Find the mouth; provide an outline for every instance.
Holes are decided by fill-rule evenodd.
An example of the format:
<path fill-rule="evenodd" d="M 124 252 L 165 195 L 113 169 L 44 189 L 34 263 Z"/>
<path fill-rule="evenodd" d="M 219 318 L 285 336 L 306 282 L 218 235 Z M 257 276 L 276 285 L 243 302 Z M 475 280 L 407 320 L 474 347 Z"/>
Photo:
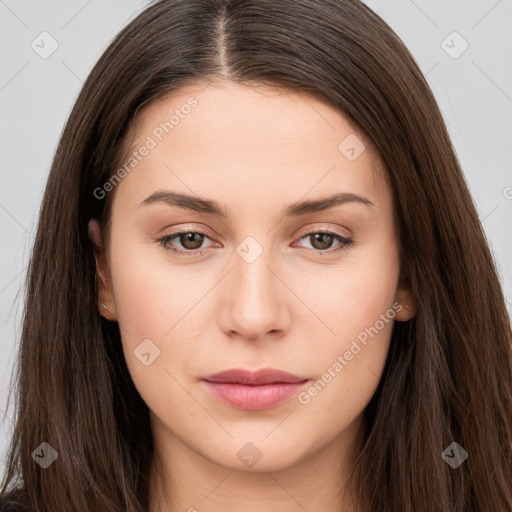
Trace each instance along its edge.
<path fill-rule="evenodd" d="M 253 372 L 248 370 L 240 369 L 234 369 L 221 372 L 205 377 L 201 380 L 206 389 L 222 402 L 235 408 L 249 410 L 262 410 L 274 407 L 294 396 L 305 386 L 309 379 L 276 369 L 268 368 Z"/>

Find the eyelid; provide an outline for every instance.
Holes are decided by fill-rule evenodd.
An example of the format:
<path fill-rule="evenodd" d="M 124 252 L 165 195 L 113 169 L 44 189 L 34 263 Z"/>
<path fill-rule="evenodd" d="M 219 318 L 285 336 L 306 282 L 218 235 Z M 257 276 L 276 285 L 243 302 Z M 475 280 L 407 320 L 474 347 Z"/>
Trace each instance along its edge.
<path fill-rule="evenodd" d="M 327 226 L 324 222 L 324 224 L 318 223 L 320 224 L 314 224 L 305 228 L 302 235 L 295 235 L 302 239 L 304 236 L 312 233 L 321 232 L 327 232 L 341 236 L 347 238 L 353 237 L 349 230 L 342 228 L 338 226 L 334 228 Z M 299 231 L 300 234 L 303 231 Z M 339 231 L 343 229 L 343 231 Z"/>

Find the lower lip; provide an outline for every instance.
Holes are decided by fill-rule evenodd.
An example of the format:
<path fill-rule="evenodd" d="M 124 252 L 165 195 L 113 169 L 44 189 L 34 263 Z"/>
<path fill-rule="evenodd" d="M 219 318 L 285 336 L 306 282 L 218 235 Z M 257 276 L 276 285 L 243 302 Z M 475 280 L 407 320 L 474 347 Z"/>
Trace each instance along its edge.
<path fill-rule="evenodd" d="M 261 410 L 268 409 L 277 405 L 297 394 L 300 389 L 307 384 L 308 381 L 293 383 L 276 383 L 261 385 L 246 385 L 234 383 L 218 383 L 206 381 L 202 381 L 206 386 L 209 391 L 221 401 L 236 408 L 247 410 Z"/>

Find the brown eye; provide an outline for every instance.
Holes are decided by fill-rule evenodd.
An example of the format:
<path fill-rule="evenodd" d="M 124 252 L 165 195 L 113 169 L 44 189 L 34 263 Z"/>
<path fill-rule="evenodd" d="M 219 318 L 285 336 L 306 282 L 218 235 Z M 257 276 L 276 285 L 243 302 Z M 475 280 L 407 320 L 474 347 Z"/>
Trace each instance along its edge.
<path fill-rule="evenodd" d="M 200 248 L 203 242 L 204 237 L 201 233 L 193 232 L 186 232 L 188 233 L 179 234 L 178 237 L 179 241 L 185 249 L 194 250 Z"/>
<path fill-rule="evenodd" d="M 209 238 L 207 234 L 197 231 L 182 231 L 164 237 L 158 240 L 164 248 L 173 252 L 185 255 L 193 255 L 196 251 L 200 253 L 200 249 L 203 243 L 205 238 Z"/>
<path fill-rule="evenodd" d="M 323 252 L 330 253 L 336 252 L 345 248 L 353 243 L 353 240 L 335 233 L 327 232 L 312 232 L 301 237 L 301 240 L 309 240 L 311 247 L 305 247 L 305 249 L 312 250 L 315 252 L 322 254 Z M 328 250 L 333 246 L 334 242 L 338 242 L 338 247 L 332 250 Z"/>
<path fill-rule="evenodd" d="M 334 236 L 327 233 L 315 233 L 309 235 L 313 248 L 320 250 L 325 250 L 330 248 L 335 238 Z"/>

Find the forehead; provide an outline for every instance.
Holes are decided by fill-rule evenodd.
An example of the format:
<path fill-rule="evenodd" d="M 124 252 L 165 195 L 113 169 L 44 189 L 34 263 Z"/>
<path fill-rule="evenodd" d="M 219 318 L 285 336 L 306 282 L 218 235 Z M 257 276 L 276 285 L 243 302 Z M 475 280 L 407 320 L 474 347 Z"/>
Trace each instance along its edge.
<path fill-rule="evenodd" d="M 130 155 L 137 160 L 128 177 L 124 179 L 119 188 L 128 188 L 131 194 L 138 195 L 176 184 L 192 190 L 209 188 L 234 195 L 245 193 L 267 197 L 269 192 L 286 191 L 290 199 L 296 199 L 311 191 L 311 195 L 321 195 L 346 188 L 355 193 L 364 193 L 376 202 L 389 193 L 380 160 L 371 142 L 338 111 L 325 102 L 308 95 L 265 86 L 246 86 L 228 82 L 217 84 L 197 84 L 184 87 L 146 105 L 138 111 L 133 124 L 131 147 L 122 164 L 126 164 Z"/>

